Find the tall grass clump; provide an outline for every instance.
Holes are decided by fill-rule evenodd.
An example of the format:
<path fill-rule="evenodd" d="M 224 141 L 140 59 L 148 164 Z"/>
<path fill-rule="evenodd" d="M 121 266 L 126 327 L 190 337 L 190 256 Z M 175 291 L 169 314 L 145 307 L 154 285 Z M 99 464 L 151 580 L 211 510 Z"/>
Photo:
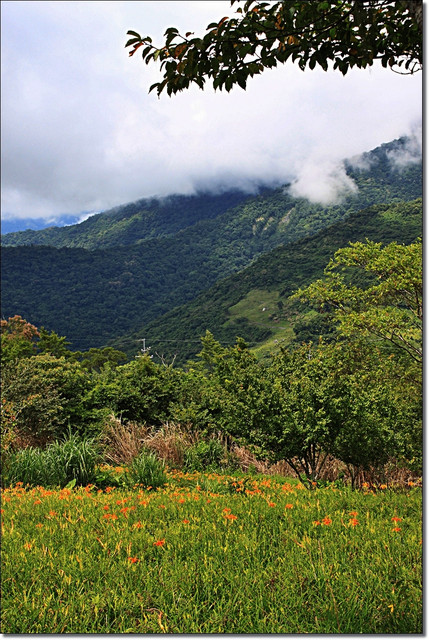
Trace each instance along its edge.
<path fill-rule="evenodd" d="M 96 466 L 100 458 L 99 449 L 94 439 L 83 438 L 71 433 L 64 441 L 56 441 L 48 445 L 44 450 L 34 447 L 30 447 L 11 454 L 3 470 L 2 477 L 2 486 L 10 486 L 20 481 L 25 485 L 51 487 L 57 486 L 62 487 L 73 481 L 78 485 L 86 485 L 94 482 L 96 475 Z"/>
<path fill-rule="evenodd" d="M 130 486 L 139 485 L 145 488 L 149 488 L 156 489 L 163 486 L 167 483 L 167 477 L 163 461 L 159 460 L 155 454 L 144 449 L 131 463 L 126 470 L 124 478 L 126 484 Z"/>
<path fill-rule="evenodd" d="M 148 433 L 148 428 L 144 425 L 133 422 L 124 423 L 118 418 L 110 414 L 103 427 L 102 434 L 102 441 L 105 447 L 104 458 L 109 462 L 116 464 L 127 464 L 137 457 L 142 449 L 144 444 L 144 439 Z"/>

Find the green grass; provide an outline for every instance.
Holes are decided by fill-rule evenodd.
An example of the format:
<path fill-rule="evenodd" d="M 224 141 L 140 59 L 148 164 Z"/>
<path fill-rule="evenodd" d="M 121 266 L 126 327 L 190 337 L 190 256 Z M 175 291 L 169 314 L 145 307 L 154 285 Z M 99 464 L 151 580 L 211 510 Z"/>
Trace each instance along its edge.
<path fill-rule="evenodd" d="M 330 487 L 308 491 L 291 479 L 232 475 L 168 473 L 168 483 L 157 491 L 83 488 L 55 490 L 17 487 L 2 491 L 2 633 L 346 633 L 422 633 L 421 548 L 421 490 L 415 486 L 406 491 L 381 490 L 374 494 Z"/>
<path fill-rule="evenodd" d="M 279 314 L 279 308 L 277 304 L 280 300 L 279 291 L 271 291 L 264 289 L 253 289 L 235 305 L 229 308 L 228 312 L 229 316 L 229 322 L 241 318 L 245 318 L 252 324 L 265 327 L 270 329 L 271 333 L 270 337 L 262 342 L 256 347 L 251 349 L 254 354 L 259 358 L 263 358 L 278 349 L 278 342 L 289 344 L 293 338 L 294 334 L 290 323 L 287 319 L 283 318 L 279 322 L 269 316 L 275 316 Z"/>
<path fill-rule="evenodd" d="M 18 482 L 34 486 L 40 485 L 49 486 L 65 486 L 72 481 L 83 486 L 95 480 L 96 474 L 96 465 L 100 458 L 100 452 L 95 440 L 88 438 L 82 439 L 71 432 L 65 440 L 51 442 L 44 450 L 32 447 L 25 448 L 9 455 L 6 460 L 2 470 L 2 486 L 9 486 Z"/>

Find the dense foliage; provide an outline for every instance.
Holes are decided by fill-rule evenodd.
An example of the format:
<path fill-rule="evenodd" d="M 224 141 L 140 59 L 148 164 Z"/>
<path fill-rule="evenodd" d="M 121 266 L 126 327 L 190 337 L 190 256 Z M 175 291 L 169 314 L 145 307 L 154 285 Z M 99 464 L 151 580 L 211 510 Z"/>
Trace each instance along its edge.
<path fill-rule="evenodd" d="M 268 69 L 289 61 L 296 62 L 301 69 L 320 67 L 326 72 L 329 68 L 337 69 L 345 75 L 352 67 L 365 68 L 380 60 L 382 65 L 412 73 L 421 69 L 423 61 L 423 15 L 421 1 L 375 0 L 331 0 L 322 2 L 295 0 L 268 3 L 255 0 L 247 0 L 232 18 L 226 17 L 209 24 L 203 37 L 192 37 L 193 33 L 180 34 L 176 27 L 166 29 L 164 45 L 160 47 L 153 45 L 151 36 L 142 37 L 136 31 L 127 31 L 131 37 L 125 47 L 131 47 L 130 57 L 138 50 L 146 64 L 156 62 L 163 73 L 163 80 L 152 85 L 150 91 L 156 89 L 158 96 L 165 90 L 170 95 L 186 89 L 193 83 L 203 89 L 206 81 L 210 79 L 214 88 L 229 91 L 237 84 L 245 90 L 248 79 Z"/>
<path fill-rule="evenodd" d="M 422 369 L 415 352 L 421 349 L 421 335 L 416 324 L 421 308 L 421 243 L 381 245 L 368 241 L 340 249 L 327 269 L 327 283 L 316 283 L 298 294 L 318 300 L 320 293 L 336 291 L 339 310 L 332 318 L 332 323 L 338 322 L 336 338 L 329 343 L 305 344 L 290 350 L 282 349 L 268 360 L 259 361 L 240 337 L 234 347 L 223 347 L 208 331 L 202 339 L 203 348 L 197 361 L 189 363 L 184 370 L 155 363 L 147 353 L 122 366 L 110 358 L 89 369 L 63 346 L 63 354 L 37 353 L 36 328 L 16 316 L 2 324 L 6 352 L 2 400 L 4 441 L 11 451 L 20 439 L 47 445 L 72 431 L 84 437 L 100 434 L 108 416 L 113 414 L 125 422 L 134 422 L 159 428 L 170 420 L 186 424 L 208 437 L 219 432 L 227 438 L 250 447 L 258 456 L 276 461 L 285 460 L 308 485 L 320 478 L 327 456 L 334 456 L 348 466 L 352 484 L 359 470 L 380 467 L 391 458 L 416 470 L 421 469 Z M 357 272 L 368 270 L 377 274 L 376 285 L 371 279 L 359 288 L 331 275 L 334 267 L 345 262 L 349 270 Z M 210 449 L 195 455 L 215 459 L 218 454 Z M 415 286 L 416 302 L 408 297 L 409 285 Z M 6 469 L 13 459 L 6 456 Z M 352 283 L 359 280 L 351 273 Z M 392 340 L 393 334 L 402 340 Z"/>

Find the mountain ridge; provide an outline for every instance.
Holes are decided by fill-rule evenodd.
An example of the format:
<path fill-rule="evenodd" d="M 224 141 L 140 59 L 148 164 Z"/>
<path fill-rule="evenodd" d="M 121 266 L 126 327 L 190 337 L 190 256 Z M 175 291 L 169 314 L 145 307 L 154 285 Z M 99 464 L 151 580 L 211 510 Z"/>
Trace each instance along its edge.
<path fill-rule="evenodd" d="M 373 167 L 348 167 L 359 187 L 358 196 L 352 194 L 340 204 L 325 207 L 310 203 L 302 198 L 294 198 L 282 188 L 268 189 L 257 195 L 251 196 L 237 193 L 211 197 L 209 208 L 202 217 L 193 209 L 184 220 L 174 220 L 174 205 L 169 214 L 173 226 L 180 227 L 176 232 L 166 233 L 166 227 L 159 228 L 157 237 L 142 238 L 140 231 L 127 237 L 128 244 L 110 244 L 123 236 L 116 225 L 121 214 L 125 220 L 132 220 L 141 201 L 124 207 L 109 216 L 100 214 L 95 223 L 75 225 L 81 233 L 100 221 L 107 224 L 104 235 L 113 230 L 113 236 L 100 244 L 90 233 L 86 239 L 93 248 L 71 247 L 57 247 L 42 245 L 2 246 L 2 313 L 4 317 L 19 314 L 38 326 L 44 326 L 66 336 L 74 349 L 87 349 L 94 346 L 102 346 L 161 317 L 172 309 L 188 303 L 217 282 L 247 267 L 265 253 L 313 235 L 375 202 L 397 202 L 421 196 L 421 164 L 413 163 L 399 170 L 392 166 L 387 154 L 406 148 L 406 140 L 398 140 L 372 151 L 365 162 Z M 147 209 L 144 225 L 154 226 L 153 214 Z M 65 237 L 71 233 L 69 227 L 59 229 Z M 180 199 L 186 211 L 187 197 Z M 231 196 L 234 206 L 229 207 Z"/>

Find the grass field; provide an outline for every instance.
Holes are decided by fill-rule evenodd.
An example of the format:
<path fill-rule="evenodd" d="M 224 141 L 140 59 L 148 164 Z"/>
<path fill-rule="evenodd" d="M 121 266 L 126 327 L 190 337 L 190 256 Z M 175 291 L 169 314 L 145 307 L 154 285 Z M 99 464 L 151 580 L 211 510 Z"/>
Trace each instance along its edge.
<path fill-rule="evenodd" d="M 260 343 L 258 346 L 251 349 L 253 353 L 259 357 L 267 356 L 275 350 L 279 342 L 286 344 L 290 343 L 293 337 L 293 330 L 291 324 L 286 318 L 282 318 L 280 322 L 273 320 L 270 316 L 278 314 L 279 310 L 277 304 L 280 298 L 278 291 L 272 291 L 261 289 L 256 289 L 250 291 L 240 302 L 229 308 L 229 315 L 231 320 L 242 318 L 246 318 L 252 324 L 265 327 L 270 329 L 272 333 L 268 339 Z"/>
<path fill-rule="evenodd" d="M 136 487 L 132 490 L 84 488 L 55 490 L 17 486 L 2 491 L 2 633 L 361 633 L 422 633 L 422 540 L 421 489 L 412 485 L 405 490 L 388 489 L 356 491 L 331 485 L 309 491 L 295 481 L 273 476 L 227 475 L 168 472 L 168 484 L 154 492 Z"/>

